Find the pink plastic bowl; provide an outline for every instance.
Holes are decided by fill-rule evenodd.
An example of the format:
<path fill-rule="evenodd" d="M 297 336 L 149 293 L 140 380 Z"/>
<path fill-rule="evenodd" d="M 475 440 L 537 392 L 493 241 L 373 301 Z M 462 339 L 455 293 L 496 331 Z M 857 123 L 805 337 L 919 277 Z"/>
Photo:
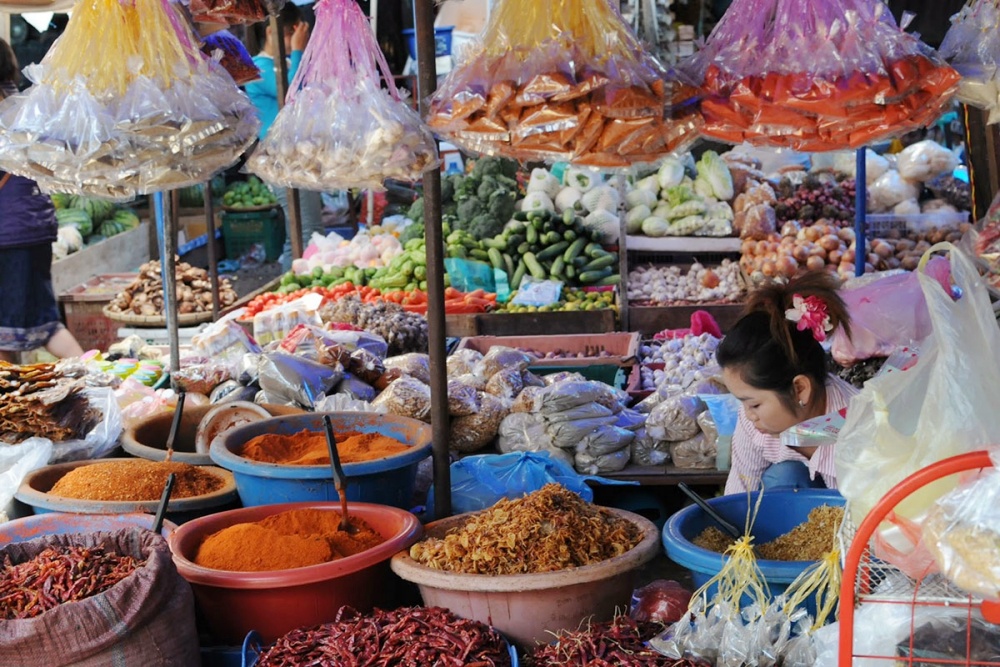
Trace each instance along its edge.
<path fill-rule="evenodd" d="M 234 524 L 258 521 L 272 515 L 291 510 L 312 509 L 339 511 L 339 503 L 290 503 L 252 507 L 219 513 L 192 520 L 172 533 L 169 542 L 178 571 L 193 587 L 197 604 L 214 638 L 223 643 L 240 644 L 250 630 L 256 630 L 269 643 L 292 629 L 332 621 L 341 605 L 349 605 L 366 612 L 376 605 L 391 605 L 395 587 L 389 565 L 392 556 L 416 542 L 424 534 L 420 522 L 411 513 L 392 507 L 366 503 L 349 503 L 349 515 L 363 520 L 386 539 L 385 543 L 357 555 L 314 566 L 267 572 L 231 572 L 202 567 L 192 562 L 197 549 L 206 537 Z"/>

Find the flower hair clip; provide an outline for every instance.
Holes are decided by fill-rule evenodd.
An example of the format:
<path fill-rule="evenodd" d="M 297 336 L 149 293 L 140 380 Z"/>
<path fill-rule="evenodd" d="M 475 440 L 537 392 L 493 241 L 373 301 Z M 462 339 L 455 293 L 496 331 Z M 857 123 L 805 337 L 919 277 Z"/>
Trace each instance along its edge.
<path fill-rule="evenodd" d="M 816 296 L 803 297 L 796 293 L 793 297 L 793 307 L 785 311 L 785 317 L 790 321 L 796 323 L 798 331 L 810 330 L 813 336 L 817 342 L 824 342 L 827 337 L 827 332 L 832 331 L 834 327 L 831 322 L 826 303 Z"/>

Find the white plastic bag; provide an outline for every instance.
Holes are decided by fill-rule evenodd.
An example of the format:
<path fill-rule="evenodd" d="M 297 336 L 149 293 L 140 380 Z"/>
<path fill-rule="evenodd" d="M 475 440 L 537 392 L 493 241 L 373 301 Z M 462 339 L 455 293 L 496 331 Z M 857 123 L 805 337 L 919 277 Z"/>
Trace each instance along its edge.
<path fill-rule="evenodd" d="M 869 381 L 849 405 L 846 423 L 841 430 L 835 456 L 839 491 L 847 498 L 854 523 L 858 525 L 880 499 L 902 479 L 924 467 L 948 457 L 1000 443 L 1000 421 L 996 414 L 996 398 L 1000 393 L 1000 333 L 986 288 L 970 258 L 952 244 L 937 244 L 926 253 L 917 271 L 933 329 L 922 345 L 918 361 L 906 371 L 889 371 Z M 895 508 L 901 518 L 916 520 L 945 492 L 954 486 L 954 480 L 943 480 L 924 487 Z M 953 280 L 964 294 L 957 301 L 924 271 L 932 252 L 949 251 Z"/>
<path fill-rule="evenodd" d="M 10 514 L 10 506 L 17 491 L 27 474 L 46 465 L 52 453 L 53 444 L 50 440 L 42 438 L 30 438 L 16 445 L 0 445 L 0 523 L 6 522 Z"/>

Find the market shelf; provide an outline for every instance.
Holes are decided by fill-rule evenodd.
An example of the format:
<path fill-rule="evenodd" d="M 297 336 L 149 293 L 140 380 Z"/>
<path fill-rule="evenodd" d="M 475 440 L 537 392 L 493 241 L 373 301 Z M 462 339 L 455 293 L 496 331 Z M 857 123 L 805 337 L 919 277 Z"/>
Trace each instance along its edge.
<path fill-rule="evenodd" d="M 721 330 L 725 332 L 732 327 L 742 314 L 744 309 L 744 304 L 702 304 L 692 303 L 688 305 L 656 306 L 645 306 L 629 305 L 629 326 L 632 331 L 637 331 L 644 336 L 650 336 L 665 329 L 682 329 L 690 327 L 691 315 L 696 311 L 702 310 L 710 313 L 717 322 Z"/>
<path fill-rule="evenodd" d="M 672 465 L 648 466 L 642 466 L 631 464 L 618 472 L 602 474 L 605 477 L 618 481 L 638 482 L 641 486 L 674 486 L 680 483 L 704 485 L 725 485 L 729 472 L 712 469 L 686 469 L 678 468 Z"/>
<path fill-rule="evenodd" d="M 626 236 L 626 247 L 628 251 L 662 253 L 737 253 L 741 251 L 742 242 L 739 237 L 650 237 L 637 235 L 633 236 Z"/>

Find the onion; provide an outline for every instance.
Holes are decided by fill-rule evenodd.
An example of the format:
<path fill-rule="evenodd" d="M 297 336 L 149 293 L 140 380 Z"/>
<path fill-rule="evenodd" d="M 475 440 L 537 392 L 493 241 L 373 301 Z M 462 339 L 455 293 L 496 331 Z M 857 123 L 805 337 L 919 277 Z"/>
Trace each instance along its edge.
<path fill-rule="evenodd" d="M 811 257 L 818 257 L 825 262 L 827 258 L 827 253 L 821 246 L 815 246 L 810 254 Z"/>
<path fill-rule="evenodd" d="M 761 272 L 764 276 L 769 277 L 774 277 L 776 270 L 775 262 L 768 260 L 764 261 L 761 267 Z"/>
<path fill-rule="evenodd" d="M 842 241 L 847 242 L 853 242 L 855 239 L 855 234 L 853 229 L 849 227 L 846 227 L 839 230 L 838 236 Z"/>
<path fill-rule="evenodd" d="M 792 221 L 788 221 L 783 224 L 781 231 L 781 235 L 784 237 L 795 237 L 800 230 L 800 226 L 796 222 Z"/>
<path fill-rule="evenodd" d="M 775 264 L 775 268 L 778 274 L 790 278 L 794 276 L 798 270 L 798 264 L 795 259 L 786 255 L 780 257 Z"/>
<path fill-rule="evenodd" d="M 878 257 L 882 259 L 887 259 L 893 256 L 894 252 L 893 248 L 884 242 L 879 242 L 873 245 L 873 253 Z"/>
<path fill-rule="evenodd" d="M 818 241 L 822 235 L 819 230 L 814 227 L 809 227 L 804 230 L 806 240 L 813 242 Z"/>
<path fill-rule="evenodd" d="M 822 248 L 828 252 L 830 251 L 837 250 L 840 246 L 840 241 L 838 237 L 831 234 L 827 234 L 819 239 L 818 243 Z"/>
<path fill-rule="evenodd" d="M 842 261 L 844 262 L 853 264 L 855 257 L 855 251 L 853 247 L 844 252 L 842 257 Z"/>
<path fill-rule="evenodd" d="M 794 259 L 798 262 L 804 262 L 808 259 L 809 255 L 809 248 L 805 245 L 796 245 L 792 251 L 792 255 Z"/>
<path fill-rule="evenodd" d="M 838 249 L 830 251 L 827 256 L 828 262 L 832 265 L 836 265 L 840 263 L 843 257 L 844 251 Z"/>
<path fill-rule="evenodd" d="M 821 270 L 825 267 L 826 263 L 824 259 L 816 255 L 814 255 L 809 257 L 806 263 L 806 269 L 810 271 L 816 271 Z"/>

